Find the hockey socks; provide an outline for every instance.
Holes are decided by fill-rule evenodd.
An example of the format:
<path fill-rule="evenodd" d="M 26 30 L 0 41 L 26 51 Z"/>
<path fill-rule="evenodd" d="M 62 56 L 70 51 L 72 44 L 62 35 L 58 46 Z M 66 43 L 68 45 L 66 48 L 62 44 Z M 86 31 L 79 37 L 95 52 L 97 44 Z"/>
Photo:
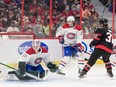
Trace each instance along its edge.
<path fill-rule="evenodd" d="M 84 77 L 89 70 L 90 70 L 91 66 L 88 64 L 86 64 L 84 68 L 81 73 L 80 72 L 79 78 L 84 78 Z"/>

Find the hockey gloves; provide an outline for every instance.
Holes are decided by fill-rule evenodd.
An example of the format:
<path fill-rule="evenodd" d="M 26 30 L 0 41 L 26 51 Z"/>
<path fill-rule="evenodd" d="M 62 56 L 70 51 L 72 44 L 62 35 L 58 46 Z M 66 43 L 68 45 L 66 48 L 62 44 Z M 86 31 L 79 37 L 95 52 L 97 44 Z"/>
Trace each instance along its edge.
<path fill-rule="evenodd" d="M 92 42 L 89 44 L 90 48 L 91 48 L 95 47 L 92 45 Z"/>
<path fill-rule="evenodd" d="M 64 44 L 64 37 L 62 36 L 58 36 L 59 42 L 59 43 Z"/>
<path fill-rule="evenodd" d="M 58 68 L 56 65 L 51 62 L 50 61 L 47 65 L 47 66 L 50 70 L 52 72 L 56 72 L 56 71 Z"/>
<path fill-rule="evenodd" d="M 84 46 L 81 45 L 81 43 L 78 43 L 77 45 L 80 52 L 84 51 Z"/>

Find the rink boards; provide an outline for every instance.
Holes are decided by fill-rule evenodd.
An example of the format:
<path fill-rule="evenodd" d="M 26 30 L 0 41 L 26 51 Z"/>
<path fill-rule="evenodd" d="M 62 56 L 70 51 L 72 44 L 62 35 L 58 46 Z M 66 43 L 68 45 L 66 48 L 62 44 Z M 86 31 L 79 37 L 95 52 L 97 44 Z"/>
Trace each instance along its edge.
<path fill-rule="evenodd" d="M 31 41 L 33 40 L 29 39 L 31 40 L 27 39 L 29 40 L 6 40 L 0 39 L 0 60 L 1 62 L 10 64 L 12 65 L 13 63 L 15 67 L 17 65 L 15 65 L 18 61 L 18 59 L 22 53 L 30 47 L 31 47 Z M 50 54 L 52 60 L 56 62 L 54 63 L 57 63 L 58 64 L 62 57 L 62 45 L 60 44 L 59 43 L 58 39 L 38 39 L 41 41 L 41 45 L 45 47 L 47 50 L 48 48 L 48 51 Z M 86 52 L 90 53 L 91 54 L 93 52 L 94 48 L 90 48 L 89 46 L 89 42 L 90 44 L 91 39 L 84 39 L 84 41 L 82 43 L 83 47 L 84 45 L 85 51 Z M 84 56 L 85 58 L 89 58 L 90 54 L 89 56 L 87 53 L 85 53 Z M 101 64 L 103 62 L 100 60 L 96 62 L 99 63 L 97 64 Z M 114 39 L 113 41 L 114 45 L 116 43 L 116 39 Z M 116 55 L 112 55 L 111 58 L 115 58 L 116 56 Z"/>

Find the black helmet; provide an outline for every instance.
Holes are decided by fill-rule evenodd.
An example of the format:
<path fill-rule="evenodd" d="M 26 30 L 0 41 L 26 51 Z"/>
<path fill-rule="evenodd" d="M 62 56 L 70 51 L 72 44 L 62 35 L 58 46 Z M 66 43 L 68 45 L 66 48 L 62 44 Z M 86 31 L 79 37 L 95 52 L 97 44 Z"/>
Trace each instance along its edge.
<path fill-rule="evenodd" d="M 99 21 L 100 24 L 107 24 L 108 20 L 105 18 L 101 18 Z"/>

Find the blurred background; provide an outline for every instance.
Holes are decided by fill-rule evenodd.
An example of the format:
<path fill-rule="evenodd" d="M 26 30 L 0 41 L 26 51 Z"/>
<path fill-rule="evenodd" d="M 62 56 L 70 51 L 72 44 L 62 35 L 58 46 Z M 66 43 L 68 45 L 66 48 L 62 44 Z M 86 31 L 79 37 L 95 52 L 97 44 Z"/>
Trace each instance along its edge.
<path fill-rule="evenodd" d="M 108 19 L 109 23 L 109 28 L 111 28 L 113 33 L 113 38 L 116 38 L 116 30 L 115 26 L 116 24 L 115 20 L 116 0 L 0 0 L 0 33 L 17 33 L 15 34 L 26 33 L 31 34 L 31 33 L 35 34 L 35 37 L 38 38 L 56 38 L 55 35 L 56 32 L 59 26 L 64 25 L 62 24 L 66 23 L 66 17 L 73 15 L 75 18 L 77 23 L 82 26 L 84 36 L 83 34 L 83 37 L 85 39 L 92 39 L 94 34 L 94 30 L 95 30 L 98 24 L 99 19 L 102 17 L 104 17 Z"/>

